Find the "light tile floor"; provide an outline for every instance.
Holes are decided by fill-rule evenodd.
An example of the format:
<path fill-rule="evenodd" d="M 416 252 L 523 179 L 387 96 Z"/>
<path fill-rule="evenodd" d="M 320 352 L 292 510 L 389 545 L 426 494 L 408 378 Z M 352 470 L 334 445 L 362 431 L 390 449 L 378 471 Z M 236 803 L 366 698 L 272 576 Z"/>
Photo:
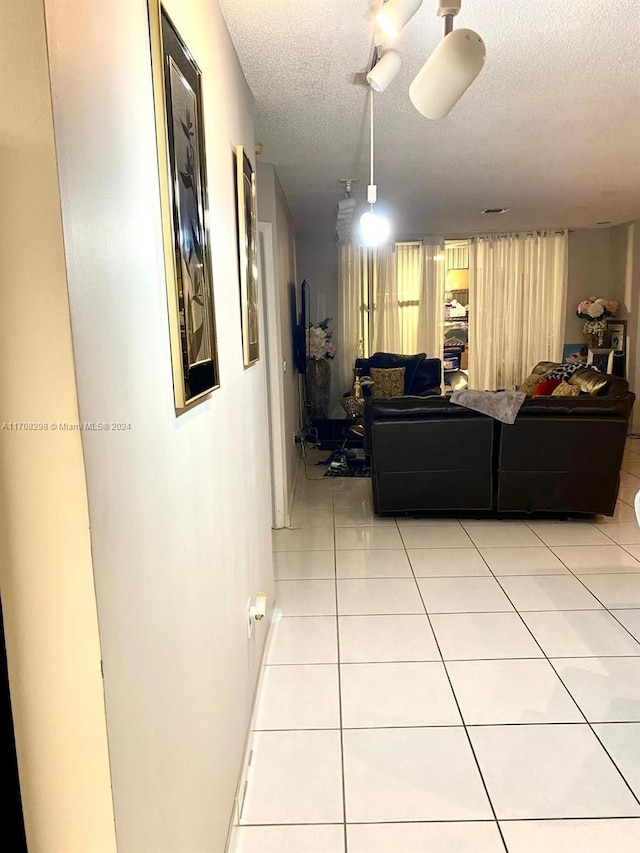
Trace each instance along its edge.
<path fill-rule="evenodd" d="M 557 522 L 379 519 L 372 512 L 369 479 L 322 478 L 323 469 L 308 463 L 298 490 L 292 529 L 273 534 L 279 619 L 274 623 L 253 721 L 252 754 L 234 853 L 539 853 L 639 853 L 640 840 L 640 531 L 631 504 L 640 484 L 640 441 L 629 440 L 625 455 L 622 497 L 614 519 Z"/>

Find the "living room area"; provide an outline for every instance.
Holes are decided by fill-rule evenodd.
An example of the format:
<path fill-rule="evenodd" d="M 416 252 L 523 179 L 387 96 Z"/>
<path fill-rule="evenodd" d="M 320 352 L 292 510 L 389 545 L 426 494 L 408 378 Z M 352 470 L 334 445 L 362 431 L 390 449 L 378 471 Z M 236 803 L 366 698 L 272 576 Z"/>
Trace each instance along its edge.
<path fill-rule="evenodd" d="M 237 852 L 367 853 L 588 851 L 635 851 L 640 833 L 640 524 L 634 504 L 640 488 L 640 443 L 637 438 L 638 304 L 640 293 L 640 174 L 621 145 L 607 158 L 598 109 L 621 120 L 623 136 L 636 124 L 601 60 L 611 36 L 595 26 L 594 7 L 571 5 L 572 31 L 559 27 L 554 7 L 489 9 L 469 0 L 454 18 L 454 27 L 471 27 L 486 38 L 488 64 L 443 120 L 426 120 L 408 95 L 412 77 L 428 54 L 420 34 L 442 24 L 428 4 L 405 3 L 415 9 L 395 43 L 380 38 L 371 19 L 384 3 L 306 11 L 311 33 L 335 23 L 331 42 L 313 46 L 313 37 L 280 38 L 278 13 L 267 14 L 258 36 L 235 3 L 226 2 L 232 37 L 256 99 L 262 157 L 274 165 L 257 167 L 280 195 L 280 215 L 270 214 L 280 240 L 295 233 L 295 257 L 279 263 L 295 296 L 295 321 L 282 328 L 284 354 L 292 352 L 300 324 L 306 337 L 299 377 L 288 379 L 295 447 L 289 505 L 273 533 L 276 604 L 253 716 L 234 841 Z M 367 89 L 365 73 L 393 49 L 402 54 L 402 70 L 380 91 Z M 365 211 L 387 216 L 392 233 L 378 246 L 366 245 L 358 226 Z M 517 406 L 505 420 L 462 401 L 465 393 L 507 398 Z M 310 64 L 322 69 L 306 100 L 296 96 Z M 268 60 L 262 56 L 265 27 L 271 38 Z M 368 199 L 366 184 L 377 185 L 377 201 Z"/>

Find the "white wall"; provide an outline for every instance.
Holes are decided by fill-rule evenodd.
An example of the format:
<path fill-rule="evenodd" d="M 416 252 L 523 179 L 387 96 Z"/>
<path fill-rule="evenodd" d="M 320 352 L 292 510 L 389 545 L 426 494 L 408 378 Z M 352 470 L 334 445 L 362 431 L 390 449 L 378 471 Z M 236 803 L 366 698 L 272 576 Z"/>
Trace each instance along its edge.
<path fill-rule="evenodd" d="M 261 222 L 272 223 L 274 262 L 280 319 L 280 338 L 278 350 L 282 363 L 282 384 L 284 415 L 285 478 L 287 495 L 286 517 L 290 518 L 296 478 L 299 465 L 299 458 L 294 439 L 300 428 L 301 395 L 300 386 L 300 377 L 295 366 L 292 327 L 292 302 L 298 289 L 296 265 L 295 227 L 286 199 L 273 164 L 259 162 L 257 172 L 258 217 Z"/>
<path fill-rule="evenodd" d="M 23 808 L 29 853 L 111 853 L 116 850 L 98 630 L 90 541 L 85 477 L 80 432 L 52 429 L 51 424 L 77 423 L 78 415 L 48 71 L 43 0 L 0 3 L 0 99 L 3 115 L 0 144 L 0 421 L 47 425 L 47 430 L 19 431 L 0 428 L 0 581 Z"/>
<path fill-rule="evenodd" d="M 570 232 L 568 247 L 568 277 L 566 315 L 565 343 L 579 343 L 584 341 L 583 329 L 584 321 L 576 316 L 576 308 L 580 301 L 592 295 L 615 298 L 611 269 L 611 229 L 583 229 Z"/>
<path fill-rule="evenodd" d="M 252 100 L 216 2 L 209 0 L 166 0 L 167 10 L 203 72 L 204 103 L 214 287 L 221 388 L 202 404 L 176 419 L 173 404 L 146 3 L 142 0 L 88 3 L 83 0 L 46 0 L 56 135 L 58 149 L 75 357 L 81 420 L 131 423 L 130 431 L 83 434 L 100 630 L 103 648 L 107 715 L 119 853 L 220 851 L 224 848 L 267 620 L 246 640 L 246 598 L 262 589 L 273 599 L 265 359 L 245 371 L 241 346 L 233 149 L 239 143 L 254 152 Z"/>

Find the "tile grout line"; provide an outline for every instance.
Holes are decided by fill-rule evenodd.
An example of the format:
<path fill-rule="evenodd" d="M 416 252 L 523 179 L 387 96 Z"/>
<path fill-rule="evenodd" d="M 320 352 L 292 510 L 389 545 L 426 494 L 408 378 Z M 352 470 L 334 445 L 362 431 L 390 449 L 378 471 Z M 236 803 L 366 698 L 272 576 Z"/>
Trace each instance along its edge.
<path fill-rule="evenodd" d="M 516 608 L 516 612 L 527 630 L 540 649 L 545 659 L 555 673 L 564 688 L 569 695 L 596 739 L 611 762 L 636 802 L 640 805 L 640 798 L 634 791 L 631 786 L 595 730 L 575 698 L 556 669 L 553 665 L 551 660 L 546 653 L 544 649 L 520 613 Z M 511 603 L 513 603 L 505 590 L 505 594 Z M 534 534 L 542 541 L 543 541 L 533 529 Z M 563 563 L 570 572 L 571 569 Z M 554 611 L 558 613 L 564 611 Z"/>
<path fill-rule="evenodd" d="M 451 680 L 446 661 L 444 659 L 438 638 L 434 629 L 419 585 L 412 566 L 404 539 L 400 530 L 400 536 L 404 546 L 406 555 L 412 570 L 415 585 L 423 607 L 425 615 L 435 642 L 450 689 L 456 705 L 468 743 L 486 795 L 495 823 L 498 832 L 506 853 L 510 853 L 509 852 L 496 811 L 480 766 L 458 699 Z"/>
<path fill-rule="evenodd" d="M 348 853 L 348 843 L 345 776 L 344 765 L 344 738 L 343 717 L 340 637 L 338 596 L 337 559 L 337 536 L 335 518 L 335 488 L 332 480 L 331 489 L 332 505 L 333 539 L 334 590 L 335 600 L 336 635 L 337 668 L 338 688 L 340 740 L 341 779 L 343 816 L 343 837 L 344 853 Z"/>

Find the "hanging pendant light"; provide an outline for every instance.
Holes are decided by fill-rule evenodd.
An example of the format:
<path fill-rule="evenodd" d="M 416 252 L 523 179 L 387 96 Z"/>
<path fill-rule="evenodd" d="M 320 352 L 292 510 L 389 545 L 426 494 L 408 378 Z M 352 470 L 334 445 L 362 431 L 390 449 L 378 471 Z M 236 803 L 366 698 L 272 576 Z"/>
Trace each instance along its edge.
<path fill-rule="evenodd" d="M 391 233 L 391 225 L 387 218 L 375 212 L 374 207 L 377 201 L 377 187 L 374 182 L 374 90 L 370 86 L 370 183 L 367 189 L 367 201 L 370 205 L 370 210 L 361 215 L 360 224 L 360 231 L 363 242 L 368 246 L 374 247 L 386 242 Z"/>

